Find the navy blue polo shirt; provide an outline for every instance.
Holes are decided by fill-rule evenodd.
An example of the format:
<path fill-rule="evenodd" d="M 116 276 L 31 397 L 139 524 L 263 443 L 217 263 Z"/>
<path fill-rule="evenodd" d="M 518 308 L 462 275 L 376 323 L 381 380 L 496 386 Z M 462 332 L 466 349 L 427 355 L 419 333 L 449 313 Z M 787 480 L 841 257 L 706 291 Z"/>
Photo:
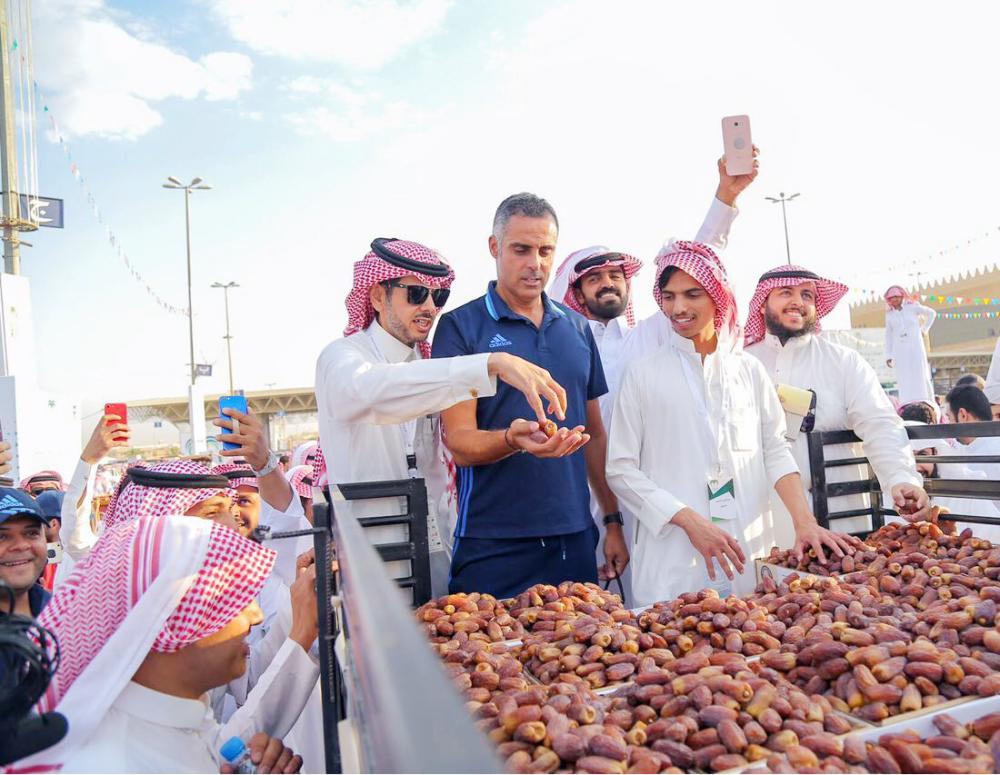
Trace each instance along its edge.
<path fill-rule="evenodd" d="M 587 401 L 603 396 L 608 390 L 597 346 L 586 318 L 542 295 L 545 313 L 539 329 L 529 319 L 513 312 L 497 293 L 495 281 L 490 283 L 485 295 L 441 316 L 433 344 L 433 357 L 438 358 L 489 352 L 508 352 L 546 369 L 566 391 L 568 407 L 564 427 L 586 426 Z M 590 495 L 583 449 L 561 459 L 540 459 L 528 454 L 515 454 L 491 465 L 458 467 L 458 517 L 455 537 L 498 539 L 551 536 L 579 532 L 592 526 L 589 503 Z M 477 427 L 482 430 L 506 429 L 514 419 L 535 419 L 535 414 L 522 393 L 499 380 L 495 396 L 477 399 Z"/>

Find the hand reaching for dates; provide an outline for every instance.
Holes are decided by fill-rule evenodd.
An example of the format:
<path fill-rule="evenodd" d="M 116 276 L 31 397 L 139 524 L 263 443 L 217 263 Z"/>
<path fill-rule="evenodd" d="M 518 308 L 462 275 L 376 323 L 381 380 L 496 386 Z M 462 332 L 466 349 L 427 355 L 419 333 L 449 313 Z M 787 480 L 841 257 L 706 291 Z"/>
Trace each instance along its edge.
<path fill-rule="evenodd" d="M 518 419 L 512 422 L 507 433 L 508 444 L 516 449 L 525 451 L 539 458 L 560 458 L 576 452 L 590 440 L 590 435 L 585 432 L 585 426 L 553 429 L 554 423 L 547 421 L 551 435 L 537 422 Z"/>
<path fill-rule="evenodd" d="M 891 496 L 896 509 L 900 516 L 910 522 L 925 521 L 929 519 L 930 504 L 929 497 L 922 487 L 906 483 L 896 485 L 891 488 Z"/>
<path fill-rule="evenodd" d="M 824 550 L 824 545 L 838 558 L 853 554 L 856 549 L 864 547 L 862 543 L 855 537 L 825 529 L 814 521 L 810 524 L 795 529 L 796 539 L 793 549 L 793 554 L 799 561 L 811 549 L 820 563 L 825 564 L 827 560 Z"/>
<path fill-rule="evenodd" d="M 705 559 L 709 577 L 712 581 L 716 580 L 713 557 L 728 578 L 733 581 L 734 576 L 730 563 L 736 568 L 736 572 L 740 574 L 744 573 L 745 554 L 735 538 L 690 508 L 683 508 L 673 517 L 672 522 L 684 529 L 692 545 Z"/>

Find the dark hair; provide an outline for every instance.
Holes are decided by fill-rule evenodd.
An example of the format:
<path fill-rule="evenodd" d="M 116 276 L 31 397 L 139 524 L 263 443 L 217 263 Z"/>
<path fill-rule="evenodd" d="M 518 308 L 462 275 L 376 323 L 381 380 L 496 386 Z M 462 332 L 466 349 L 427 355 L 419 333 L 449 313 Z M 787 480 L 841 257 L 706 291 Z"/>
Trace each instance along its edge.
<path fill-rule="evenodd" d="M 280 463 L 284 464 L 288 463 L 290 459 L 288 455 L 287 454 L 283 454 L 278 457 Z"/>
<path fill-rule="evenodd" d="M 990 402 L 984 392 L 974 385 L 965 384 L 954 387 L 946 396 L 946 400 L 956 420 L 960 409 L 964 409 L 978 421 L 992 421 L 992 412 Z"/>
<path fill-rule="evenodd" d="M 521 192 L 507 197 L 501 202 L 496 211 L 493 223 L 493 234 L 500 242 L 511 216 L 518 215 L 535 218 L 550 217 L 555 224 L 558 232 L 559 222 L 554 209 L 545 199 L 528 192 Z"/>
<path fill-rule="evenodd" d="M 937 420 L 934 409 L 925 401 L 915 401 L 905 405 L 900 409 L 899 414 L 904 421 L 916 421 L 931 425 L 936 424 Z"/>
<path fill-rule="evenodd" d="M 966 385 L 972 385 L 982 390 L 985 386 L 985 381 L 983 377 L 975 373 L 968 373 L 957 379 L 954 386 L 956 387 Z"/>
<path fill-rule="evenodd" d="M 670 279 L 680 268 L 674 264 L 665 268 L 658 281 L 658 287 L 661 292 L 664 289 Z"/>

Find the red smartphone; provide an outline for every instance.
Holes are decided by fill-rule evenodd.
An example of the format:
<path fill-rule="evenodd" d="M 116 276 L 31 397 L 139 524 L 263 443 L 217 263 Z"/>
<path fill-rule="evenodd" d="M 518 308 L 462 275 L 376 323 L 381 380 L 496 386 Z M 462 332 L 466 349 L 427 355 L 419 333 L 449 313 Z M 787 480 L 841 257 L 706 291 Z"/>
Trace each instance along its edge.
<path fill-rule="evenodd" d="M 107 403 L 104 408 L 105 414 L 116 415 L 121 419 L 117 422 L 124 424 L 128 424 L 128 419 L 127 404 L 123 403 Z M 128 437 L 115 437 L 114 441 L 119 442 L 124 441 L 128 441 Z M 116 424 L 113 422 L 108 422 L 109 425 Z"/>

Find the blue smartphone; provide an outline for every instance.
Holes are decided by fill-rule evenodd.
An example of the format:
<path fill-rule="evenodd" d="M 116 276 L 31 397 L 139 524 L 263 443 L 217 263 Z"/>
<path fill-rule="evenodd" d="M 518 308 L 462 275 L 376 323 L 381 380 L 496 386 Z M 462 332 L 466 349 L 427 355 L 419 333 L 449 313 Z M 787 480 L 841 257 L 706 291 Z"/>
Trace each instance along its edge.
<path fill-rule="evenodd" d="M 232 433 L 239 433 L 239 423 L 233 418 L 229 418 L 221 413 L 223 409 L 233 409 L 248 415 L 248 404 L 245 395 L 224 395 L 219 398 L 220 419 L 229 419 L 233 421 L 234 425 Z M 239 444 L 227 442 L 223 442 L 223 449 L 229 450 L 241 448 Z"/>

